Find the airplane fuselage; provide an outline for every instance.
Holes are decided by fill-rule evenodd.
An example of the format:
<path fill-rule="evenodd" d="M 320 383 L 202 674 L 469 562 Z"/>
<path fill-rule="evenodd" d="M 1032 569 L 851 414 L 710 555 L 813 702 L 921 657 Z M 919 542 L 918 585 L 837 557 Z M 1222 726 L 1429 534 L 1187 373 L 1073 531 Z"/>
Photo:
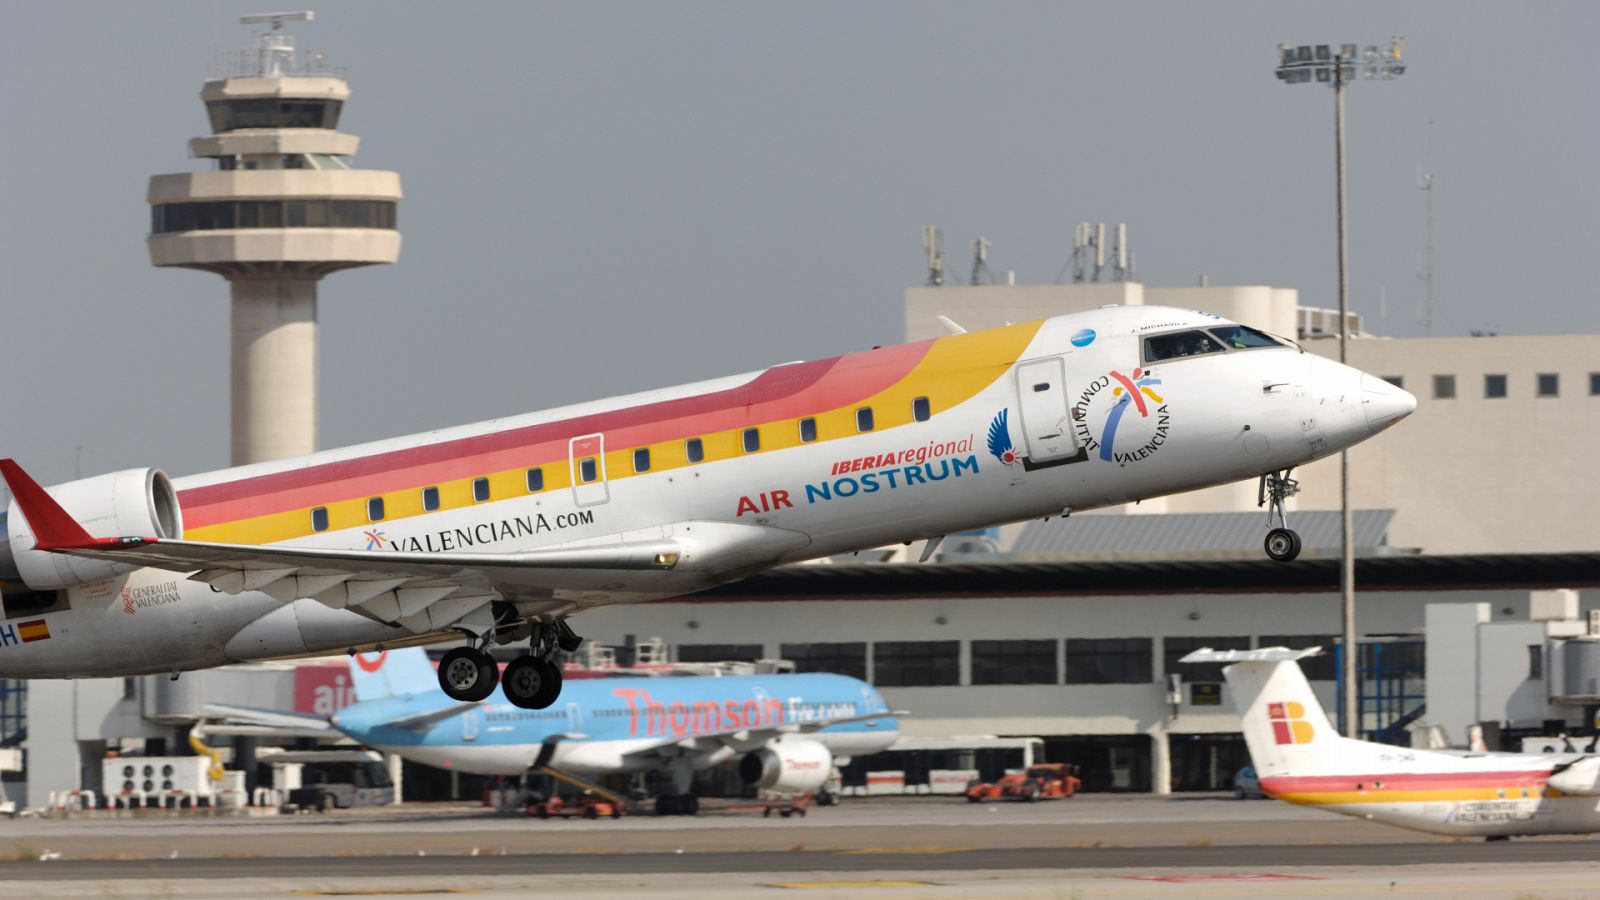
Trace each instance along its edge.
<path fill-rule="evenodd" d="M 1309 462 L 1365 439 L 1410 411 L 1373 377 L 1284 344 L 1153 359 L 1147 338 L 1230 324 L 1209 314 L 1155 307 L 1117 307 L 769 369 L 754 373 L 174 480 L 186 539 L 224 543 L 435 554 L 516 552 L 545 548 L 600 547 L 621 541 L 672 538 L 718 565 L 620 573 L 603 583 L 516 585 L 517 572 L 504 573 L 500 591 L 519 615 L 564 614 L 603 604 L 645 601 L 688 594 L 780 564 L 1008 522 L 1097 508 L 1249 478 Z M 423 634 L 362 610 L 249 590 L 230 594 L 172 571 L 145 568 L 65 589 L 48 611 L 11 617 L 0 628 L 0 677 L 69 677 L 180 671 L 240 661 L 315 654 L 454 637 L 447 627 Z"/>

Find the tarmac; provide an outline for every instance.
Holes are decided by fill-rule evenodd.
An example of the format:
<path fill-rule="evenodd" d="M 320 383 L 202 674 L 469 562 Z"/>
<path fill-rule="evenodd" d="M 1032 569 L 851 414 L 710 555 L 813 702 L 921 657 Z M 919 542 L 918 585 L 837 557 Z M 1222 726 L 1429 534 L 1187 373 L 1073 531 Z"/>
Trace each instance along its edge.
<path fill-rule="evenodd" d="M 1321 896 L 1600 897 L 1600 838 L 1525 838 L 1503 843 L 1441 838 L 1270 801 L 1241 801 L 1216 796 L 1168 798 L 1101 795 L 1054 802 L 971 805 L 960 798 L 871 798 L 813 810 L 803 818 L 764 817 L 756 808 L 722 805 L 693 818 L 632 816 L 617 820 L 540 820 L 463 805 L 429 804 L 284 816 L 101 815 L 0 821 L 0 896 L 122 898 L 352 896 L 594 897 L 737 898 L 794 893 L 823 898 L 1055 898 L 1238 896 Z"/>

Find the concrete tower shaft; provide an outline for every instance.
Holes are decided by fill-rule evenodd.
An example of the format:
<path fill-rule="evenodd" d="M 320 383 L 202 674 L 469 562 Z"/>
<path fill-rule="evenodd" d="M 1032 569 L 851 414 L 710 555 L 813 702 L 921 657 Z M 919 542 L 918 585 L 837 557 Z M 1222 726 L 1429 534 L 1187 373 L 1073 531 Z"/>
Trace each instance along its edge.
<path fill-rule="evenodd" d="M 192 156 L 213 161 L 213 170 L 152 176 L 147 194 L 153 216 L 148 244 L 152 264 L 210 271 L 230 280 L 232 304 L 232 463 L 237 465 L 309 453 L 317 448 L 317 282 L 329 273 L 352 267 L 395 262 L 401 247 L 395 212 L 402 193 L 397 172 L 353 169 L 347 160 L 357 152 L 358 138 L 336 130 L 350 91 L 344 79 L 321 69 L 321 57 L 297 57 L 291 37 L 278 33 L 283 21 L 270 16 L 272 29 L 258 36 L 257 47 L 237 56 L 243 65 L 228 76 L 207 81 L 201 92 L 213 133 L 189 141 Z M 292 20 L 310 18 L 308 14 L 276 14 Z"/>

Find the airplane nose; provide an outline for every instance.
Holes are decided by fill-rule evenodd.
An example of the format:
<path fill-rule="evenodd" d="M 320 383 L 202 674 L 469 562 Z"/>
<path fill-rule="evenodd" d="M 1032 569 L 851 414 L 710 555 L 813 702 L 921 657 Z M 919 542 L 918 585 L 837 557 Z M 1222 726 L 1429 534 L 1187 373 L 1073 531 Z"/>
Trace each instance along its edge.
<path fill-rule="evenodd" d="M 1364 373 L 1361 379 L 1361 398 L 1367 424 L 1371 433 L 1376 434 L 1414 412 L 1417 406 L 1416 398 L 1407 391 L 1384 380 Z"/>

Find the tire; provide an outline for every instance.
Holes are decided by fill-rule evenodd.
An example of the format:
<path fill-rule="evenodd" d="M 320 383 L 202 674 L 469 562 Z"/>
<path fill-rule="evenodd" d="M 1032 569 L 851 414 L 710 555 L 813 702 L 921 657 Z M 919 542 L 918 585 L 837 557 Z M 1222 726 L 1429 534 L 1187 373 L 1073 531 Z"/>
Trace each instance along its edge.
<path fill-rule="evenodd" d="M 1282 528 L 1274 528 L 1269 531 L 1264 541 L 1264 548 L 1266 553 L 1271 559 L 1282 562 L 1288 562 L 1297 558 L 1302 548 L 1302 543 L 1298 534 L 1290 529 Z"/>
<path fill-rule="evenodd" d="M 537 709 L 544 709 L 554 704 L 559 698 L 563 685 L 563 677 L 560 667 L 554 662 L 530 658 L 533 664 L 538 665 L 542 681 L 542 685 L 538 693 L 530 699 L 530 705 L 526 708 Z"/>
<path fill-rule="evenodd" d="M 498 668 L 493 658 L 483 651 L 468 647 L 457 647 L 446 653 L 439 666 L 438 679 L 441 689 L 454 700 L 465 702 L 477 702 L 485 699 L 493 693 L 498 679 Z"/>
<path fill-rule="evenodd" d="M 544 706 L 535 705 L 547 688 L 545 670 L 540 661 L 532 656 L 521 656 L 511 662 L 506 668 L 500 680 L 502 690 L 507 700 L 516 707 L 527 709 L 538 709 Z"/>
<path fill-rule="evenodd" d="M 591 820 L 599 818 L 597 809 L 592 805 L 587 807 L 584 813 L 584 818 Z"/>

